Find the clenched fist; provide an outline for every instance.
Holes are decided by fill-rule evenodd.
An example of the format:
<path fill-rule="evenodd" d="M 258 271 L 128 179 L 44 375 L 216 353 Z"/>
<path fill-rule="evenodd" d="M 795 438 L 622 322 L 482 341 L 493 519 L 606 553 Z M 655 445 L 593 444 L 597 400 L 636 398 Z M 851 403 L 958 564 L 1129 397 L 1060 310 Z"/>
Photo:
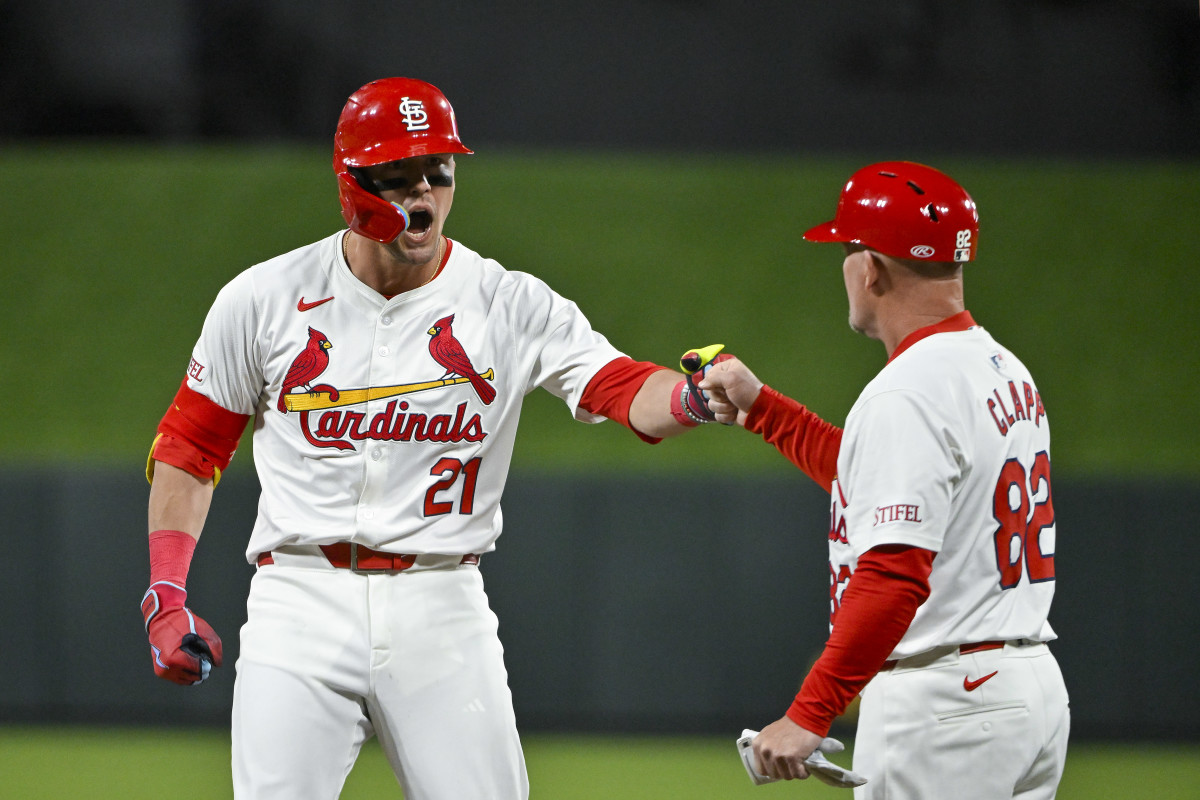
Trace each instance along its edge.
<path fill-rule="evenodd" d="M 697 386 L 706 393 L 708 408 L 718 421 L 728 425 L 735 424 L 744 426 L 747 415 L 763 388 L 763 383 L 736 356 L 712 365 Z"/>
<path fill-rule="evenodd" d="M 154 669 L 158 676 L 181 685 L 198 684 L 208 677 L 212 668 L 222 665 L 222 642 L 208 623 L 188 609 L 185 604 L 187 594 L 185 589 L 167 581 L 159 581 L 151 585 L 143 597 L 141 607 L 150 644 Z"/>

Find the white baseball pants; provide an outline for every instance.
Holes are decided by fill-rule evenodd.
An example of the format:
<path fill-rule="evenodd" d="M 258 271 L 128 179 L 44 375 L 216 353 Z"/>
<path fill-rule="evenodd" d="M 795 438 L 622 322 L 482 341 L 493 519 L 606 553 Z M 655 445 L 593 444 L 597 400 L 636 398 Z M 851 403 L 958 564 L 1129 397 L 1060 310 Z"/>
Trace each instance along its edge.
<path fill-rule="evenodd" d="M 1046 800 L 1054 797 L 1064 768 L 1070 724 L 1067 691 L 1057 662 L 1045 644 L 1022 646 L 1007 643 L 1003 648 L 960 655 L 955 648 L 902 660 L 892 669 L 878 674 L 862 693 L 852 769 L 868 779 L 868 783 L 854 790 L 855 800 L 925 800 L 947 798 Z"/>
<path fill-rule="evenodd" d="M 364 741 L 376 735 L 407 800 L 527 799 L 528 782 L 494 613 L 490 610 L 478 567 L 468 565 L 365 576 L 329 566 L 319 554 L 310 559 L 276 558 L 276 564 L 260 567 L 252 580 L 235 684 L 232 722 L 234 796 L 239 800 L 331 800 L 338 796 Z"/>

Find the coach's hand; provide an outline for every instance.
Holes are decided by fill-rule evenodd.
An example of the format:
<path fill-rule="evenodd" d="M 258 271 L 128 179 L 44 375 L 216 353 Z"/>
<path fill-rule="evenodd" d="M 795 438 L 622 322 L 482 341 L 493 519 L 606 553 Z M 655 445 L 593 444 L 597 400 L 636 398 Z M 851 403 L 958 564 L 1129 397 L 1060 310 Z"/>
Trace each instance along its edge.
<path fill-rule="evenodd" d="M 753 751 L 761 767 L 762 774 L 772 778 L 787 780 L 808 778 L 810 773 L 805 762 L 821 745 L 825 738 L 800 726 L 785 716 L 763 729 L 753 742 Z"/>
<path fill-rule="evenodd" d="M 706 395 L 708 408 L 720 423 L 731 425 L 735 424 L 744 426 L 749 412 L 762 390 L 763 384 L 740 360 L 731 357 L 720 362 L 714 361 L 714 369 L 706 370 L 703 380 L 697 382 Z"/>
<path fill-rule="evenodd" d="M 222 665 L 222 642 L 210 625 L 186 607 L 186 590 L 170 582 L 160 581 L 151 585 L 143 597 L 141 607 L 150 646 L 155 674 L 180 685 L 198 684 L 208 677 L 212 668 Z"/>

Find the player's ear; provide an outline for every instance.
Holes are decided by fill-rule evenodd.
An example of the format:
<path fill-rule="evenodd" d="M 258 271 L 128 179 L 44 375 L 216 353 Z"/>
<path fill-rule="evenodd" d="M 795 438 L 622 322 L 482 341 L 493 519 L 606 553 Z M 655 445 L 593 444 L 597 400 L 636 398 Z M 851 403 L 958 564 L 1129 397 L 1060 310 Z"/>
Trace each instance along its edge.
<path fill-rule="evenodd" d="M 885 257 L 867 248 L 864 252 L 864 267 L 863 276 L 865 289 L 875 296 L 881 295 L 892 285 L 892 278 L 887 261 Z"/>

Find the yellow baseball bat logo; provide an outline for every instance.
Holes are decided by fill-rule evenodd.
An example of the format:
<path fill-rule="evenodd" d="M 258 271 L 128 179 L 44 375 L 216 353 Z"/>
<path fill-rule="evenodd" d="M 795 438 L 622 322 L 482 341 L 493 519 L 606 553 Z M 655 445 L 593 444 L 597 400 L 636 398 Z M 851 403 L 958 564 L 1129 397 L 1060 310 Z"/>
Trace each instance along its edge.
<path fill-rule="evenodd" d="M 287 395 L 284 400 L 286 407 L 289 411 L 304 411 L 321 410 L 356 404 L 458 384 L 468 383 L 470 379 L 465 377 L 455 377 L 430 381 L 378 387 L 372 387 L 331 392 L 327 391 L 296 393 Z M 490 368 L 479 376 L 489 381 L 494 378 L 494 371 Z"/>

